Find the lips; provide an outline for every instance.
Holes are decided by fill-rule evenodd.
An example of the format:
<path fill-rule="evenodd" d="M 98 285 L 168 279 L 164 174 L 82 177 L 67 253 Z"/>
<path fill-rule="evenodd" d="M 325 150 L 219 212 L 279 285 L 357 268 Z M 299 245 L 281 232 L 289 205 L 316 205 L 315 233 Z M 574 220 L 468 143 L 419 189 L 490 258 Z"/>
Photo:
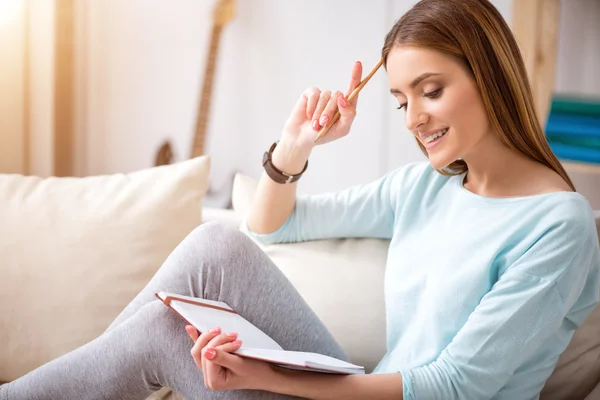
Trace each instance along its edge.
<path fill-rule="evenodd" d="M 424 143 L 429 143 L 444 135 L 447 132 L 449 128 L 444 128 L 436 131 L 432 131 L 428 133 L 424 134 L 421 135 L 421 138 Z"/>
<path fill-rule="evenodd" d="M 423 145 L 427 150 L 431 149 L 443 140 L 450 128 L 444 128 L 437 131 L 431 131 L 425 134 L 420 136 L 421 141 Z"/>

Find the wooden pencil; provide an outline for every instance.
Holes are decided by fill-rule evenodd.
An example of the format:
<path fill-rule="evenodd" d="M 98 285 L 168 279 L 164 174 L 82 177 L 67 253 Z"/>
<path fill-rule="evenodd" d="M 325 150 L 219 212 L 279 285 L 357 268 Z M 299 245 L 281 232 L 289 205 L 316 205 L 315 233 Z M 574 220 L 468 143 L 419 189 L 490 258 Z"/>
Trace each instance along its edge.
<path fill-rule="evenodd" d="M 347 99 L 350 103 L 358 94 L 371 78 L 383 64 L 383 57 L 372 70 L 359 84 L 351 93 Z M 330 122 L 323 127 L 319 132 L 317 136 L 314 141 L 315 143 L 328 132 L 331 127 L 335 124 L 340 117 L 339 109 L 337 110 Z"/>

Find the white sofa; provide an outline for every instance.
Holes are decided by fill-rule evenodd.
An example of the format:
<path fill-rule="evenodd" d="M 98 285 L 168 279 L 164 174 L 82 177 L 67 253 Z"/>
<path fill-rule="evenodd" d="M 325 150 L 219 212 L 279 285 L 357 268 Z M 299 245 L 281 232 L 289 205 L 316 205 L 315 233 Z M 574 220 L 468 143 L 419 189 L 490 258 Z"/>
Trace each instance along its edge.
<path fill-rule="evenodd" d="M 242 175 L 236 178 L 233 196 L 234 210 L 202 209 L 201 203 L 208 186 L 209 158 L 202 157 L 173 165 L 149 169 L 130 174 L 83 178 L 44 179 L 0 174 L 0 316 L 0 382 L 15 379 L 32 369 L 81 345 L 100 334 L 123 307 L 148 281 L 172 249 L 196 226 L 207 221 L 216 221 L 238 227 L 252 199 L 255 181 Z M 383 277 L 388 241 L 376 239 L 334 239 L 296 244 L 260 245 L 292 282 L 355 362 L 371 370 L 384 352 L 385 332 Z M 578 331 L 543 393 L 543 399 L 600 399 L 600 306 Z M 165 388 L 151 397 L 156 399 L 178 398 Z M 600 227 L 600 212 L 596 223 Z"/>

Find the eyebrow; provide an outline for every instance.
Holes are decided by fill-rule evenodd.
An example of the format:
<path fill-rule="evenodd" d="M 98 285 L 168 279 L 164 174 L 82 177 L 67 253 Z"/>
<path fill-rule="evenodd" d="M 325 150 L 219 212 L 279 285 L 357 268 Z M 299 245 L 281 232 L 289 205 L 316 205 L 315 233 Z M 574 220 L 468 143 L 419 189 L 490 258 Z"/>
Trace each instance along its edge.
<path fill-rule="evenodd" d="M 410 84 L 410 88 L 413 89 L 420 83 L 424 80 L 432 76 L 440 75 L 439 73 L 427 72 L 425 72 L 414 79 Z M 391 90 L 390 88 L 390 93 L 395 94 L 404 94 L 398 89 L 394 89 L 393 87 Z"/>

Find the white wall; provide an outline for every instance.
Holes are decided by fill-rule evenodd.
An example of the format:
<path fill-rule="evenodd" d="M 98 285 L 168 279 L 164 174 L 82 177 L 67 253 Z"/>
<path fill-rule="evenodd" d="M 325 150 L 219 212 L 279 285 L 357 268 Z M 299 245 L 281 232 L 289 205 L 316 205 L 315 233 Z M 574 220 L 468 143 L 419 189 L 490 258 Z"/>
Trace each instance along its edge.
<path fill-rule="evenodd" d="M 377 0 L 351 2 L 346 0 L 238 0 L 236 18 L 225 28 L 218 64 L 207 151 L 213 158 L 212 179 L 214 188 L 229 192 L 228 183 L 233 173 L 240 171 L 255 177 L 260 176 L 262 152 L 280 135 L 281 128 L 299 94 L 309 85 L 345 90 L 353 60 L 363 60 L 365 75 L 378 60 L 384 37 L 393 24 L 416 1 L 410 0 Z M 80 43 L 80 81 L 88 86 L 80 92 L 79 106 L 85 118 L 79 121 L 81 153 L 79 173 L 83 175 L 130 171 L 151 166 L 156 151 L 163 139 L 169 138 L 174 143 L 179 160 L 187 157 L 190 149 L 208 39 L 213 2 L 190 0 L 167 2 L 159 0 L 90 0 L 81 8 L 79 24 L 84 36 Z M 358 114 L 351 135 L 337 143 L 316 149 L 310 161 L 310 167 L 299 188 L 304 194 L 328 191 L 372 180 L 398 165 L 425 158 L 404 126 L 402 114 L 397 112 L 389 92 L 385 72 L 382 68 L 361 93 Z M 512 0 L 495 0 L 495 4 L 510 23 Z"/>
<path fill-rule="evenodd" d="M 378 60 L 383 37 L 393 22 L 390 18 L 393 1 L 348 2 L 344 0 L 300 1 L 255 0 L 238 2 L 237 16 L 225 29 L 220 53 L 209 133 L 208 153 L 213 157 L 213 177 L 215 188 L 225 184 L 233 172 L 240 171 L 258 177 L 261 171 L 260 160 L 265 149 L 279 137 L 281 128 L 298 96 L 309 85 L 345 90 L 353 60 L 362 60 L 366 74 Z M 211 4 L 194 0 L 167 2 L 159 0 L 98 0 L 89 2 L 85 14 L 88 24 L 86 53 L 88 90 L 85 95 L 87 122 L 82 130 L 86 132 L 88 161 L 80 173 L 87 174 L 129 171 L 150 166 L 156 150 L 164 138 L 173 139 L 179 159 L 187 157 L 191 143 L 196 108 L 209 36 Z M 388 168 L 387 157 L 385 108 L 389 105 L 385 75 L 382 68 L 361 94 L 359 113 L 352 136 L 335 145 L 319 148 L 311 159 L 311 166 L 300 188 L 307 192 L 330 190 L 373 179 Z M 414 160 L 414 149 L 404 151 Z"/>
<path fill-rule="evenodd" d="M 557 66 L 556 92 L 571 93 L 600 96 L 600 75 L 598 71 L 600 67 L 600 0 L 562 0 L 561 5 L 559 44 L 559 54 Z"/>

